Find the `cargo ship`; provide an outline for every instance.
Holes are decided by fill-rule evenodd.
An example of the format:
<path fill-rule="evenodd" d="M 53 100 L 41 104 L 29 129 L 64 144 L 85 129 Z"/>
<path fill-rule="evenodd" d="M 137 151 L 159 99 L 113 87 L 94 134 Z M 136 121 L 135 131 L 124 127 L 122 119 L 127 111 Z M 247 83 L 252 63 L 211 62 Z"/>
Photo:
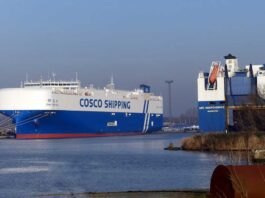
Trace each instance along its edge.
<path fill-rule="evenodd" d="M 161 130 L 163 121 L 163 97 L 157 96 L 150 92 L 150 86 L 140 84 L 140 88 L 132 91 L 128 91 L 115 89 L 113 78 L 107 86 L 102 89 L 95 89 L 92 84 L 88 87 L 81 87 L 81 83 L 78 79 L 70 81 L 58 81 L 54 80 L 25 81 L 21 83 L 21 87 L 17 88 L 8 88 L 0 89 L 0 113 L 4 114 L 13 123 L 7 125 L 2 123 L 8 123 L 5 121 L 0 123 L 0 127 L 7 128 L 13 125 L 15 129 L 15 134 L 16 138 L 28 139 L 55 138 L 89 137 L 98 136 L 126 135 L 143 134 Z"/>
<path fill-rule="evenodd" d="M 262 111 L 264 112 L 265 108 L 265 64 L 250 64 L 240 68 L 237 57 L 230 54 L 224 57 L 225 63 L 223 64 L 219 61 L 213 61 L 210 67 L 210 72 L 200 72 L 197 79 L 198 101 L 199 123 L 200 132 L 222 132 L 230 130 L 242 130 L 243 125 L 249 125 L 250 120 L 256 121 L 264 124 L 264 121 L 259 120 L 258 116 L 250 118 L 248 110 L 255 113 L 256 115 Z M 261 130 L 265 130 L 264 126 L 259 129 Z M 257 122 L 254 126 L 258 126 Z"/>

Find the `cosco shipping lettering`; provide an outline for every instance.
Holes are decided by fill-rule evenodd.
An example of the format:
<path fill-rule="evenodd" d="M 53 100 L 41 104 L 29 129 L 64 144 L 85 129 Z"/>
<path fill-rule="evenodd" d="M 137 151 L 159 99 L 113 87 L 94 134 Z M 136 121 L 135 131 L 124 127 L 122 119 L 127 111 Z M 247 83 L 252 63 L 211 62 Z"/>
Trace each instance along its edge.
<path fill-rule="evenodd" d="M 95 99 L 81 98 L 80 101 L 80 106 L 83 107 L 88 107 L 103 108 L 108 109 L 106 108 L 117 109 L 130 109 L 130 101 L 126 101 L 108 100 L 104 100 L 104 102 L 100 99 Z"/>
<path fill-rule="evenodd" d="M 62 138 L 85 137 L 121 135 L 143 134 L 161 130 L 163 121 L 163 97 L 157 96 L 150 92 L 150 87 L 146 85 L 141 85 L 140 88 L 132 91 L 127 91 L 115 89 L 113 80 L 103 89 L 88 88 L 86 87 L 82 88 L 80 81 L 55 81 L 50 80 L 46 81 L 41 80 L 36 82 L 28 81 L 24 82 L 21 88 L 6 88 L 0 90 L 0 112 L 9 118 L 12 122 L 12 126 L 15 126 L 15 130 L 16 138 L 28 139 L 51 138 Z"/>

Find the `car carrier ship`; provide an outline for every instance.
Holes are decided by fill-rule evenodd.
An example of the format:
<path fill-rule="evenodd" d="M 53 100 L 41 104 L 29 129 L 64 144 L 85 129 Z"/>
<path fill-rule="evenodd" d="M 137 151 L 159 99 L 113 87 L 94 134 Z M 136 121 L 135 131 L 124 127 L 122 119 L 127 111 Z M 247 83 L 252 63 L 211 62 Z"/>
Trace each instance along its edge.
<path fill-rule="evenodd" d="M 115 89 L 113 80 L 103 89 L 97 89 L 92 86 L 82 88 L 80 81 L 76 79 L 73 81 L 40 80 L 35 82 L 26 80 L 22 83 L 20 88 L 10 88 L 0 89 L 0 113 L 4 114 L 12 123 L 6 124 L 8 120 L 0 122 L 0 127 L 7 128 L 12 125 L 15 126 L 15 132 L 16 138 L 30 139 L 47 138 L 63 138 L 82 137 L 105 136 L 120 135 L 143 134 L 155 131 L 161 130 L 163 121 L 163 97 L 157 96 L 150 92 L 150 87 L 146 85 L 140 85 L 140 88 L 132 91 L 127 91 Z"/>
<path fill-rule="evenodd" d="M 201 132 L 209 132 L 233 130 L 242 130 L 240 125 L 249 125 L 249 113 L 245 110 L 250 110 L 254 113 L 253 115 L 265 110 L 265 64 L 250 64 L 243 67 L 239 66 L 237 57 L 229 54 L 223 58 L 225 58 L 225 64 L 221 65 L 221 61 L 216 61 L 212 62 L 209 73 L 205 72 L 200 72 L 197 79 L 198 97 L 199 127 Z M 260 131 L 265 129 L 264 126 Z M 254 120 L 258 120 L 256 117 Z"/>

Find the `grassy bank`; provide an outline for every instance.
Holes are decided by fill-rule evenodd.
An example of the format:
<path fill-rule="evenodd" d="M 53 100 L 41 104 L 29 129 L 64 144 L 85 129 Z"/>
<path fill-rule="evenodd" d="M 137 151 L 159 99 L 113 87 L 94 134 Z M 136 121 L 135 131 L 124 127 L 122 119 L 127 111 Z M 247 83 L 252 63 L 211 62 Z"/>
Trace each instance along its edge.
<path fill-rule="evenodd" d="M 183 150 L 191 150 L 224 151 L 235 151 L 256 150 L 265 149 L 265 133 L 226 133 L 228 134 L 222 133 L 212 133 L 208 134 L 201 134 L 186 138 L 182 141 L 182 146 L 181 146 Z"/>

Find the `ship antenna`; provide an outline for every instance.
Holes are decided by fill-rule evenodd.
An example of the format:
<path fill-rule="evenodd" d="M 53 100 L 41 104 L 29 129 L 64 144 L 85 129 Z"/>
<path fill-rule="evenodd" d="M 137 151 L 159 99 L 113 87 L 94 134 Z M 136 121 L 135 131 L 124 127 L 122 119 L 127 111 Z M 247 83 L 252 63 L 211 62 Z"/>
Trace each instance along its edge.
<path fill-rule="evenodd" d="M 107 86 L 108 89 L 113 89 L 111 90 L 115 89 L 115 87 L 113 75 L 111 75 L 111 79 L 109 84 Z"/>
<path fill-rule="evenodd" d="M 43 79 L 42 75 L 41 73 L 40 80 L 40 84 L 42 87 Z"/>
<path fill-rule="evenodd" d="M 110 85 L 111 89 L 115 89 L 115 86 L 113 74 L 111 76 L 111 80 Z"/>
<path fill-rule="evenodd" d="M 111 81 L 110 84 L 113 85 L 114 85 L 114 78 L 112 73 L 111 77 Z"/>
<path fill-rule="evenodd" d="M 76 83 L 78 80 L 78 72 L 76 72 Z"/>
<path fill-rule="evenodd" d="M 53 77 L 53 81 L 55 81 L 55 77 L 56 75 L 53 71 L 52 75 Z"/>
<path fill-rule="evenodd" d="M 28 82 L 28 73 L 26 73 L 26 82 Z"/>
<path fill-rule="evenodd" d="M 48 72 L 48 81 L 51 81 L 50 76 L 50 72 Z"/>

